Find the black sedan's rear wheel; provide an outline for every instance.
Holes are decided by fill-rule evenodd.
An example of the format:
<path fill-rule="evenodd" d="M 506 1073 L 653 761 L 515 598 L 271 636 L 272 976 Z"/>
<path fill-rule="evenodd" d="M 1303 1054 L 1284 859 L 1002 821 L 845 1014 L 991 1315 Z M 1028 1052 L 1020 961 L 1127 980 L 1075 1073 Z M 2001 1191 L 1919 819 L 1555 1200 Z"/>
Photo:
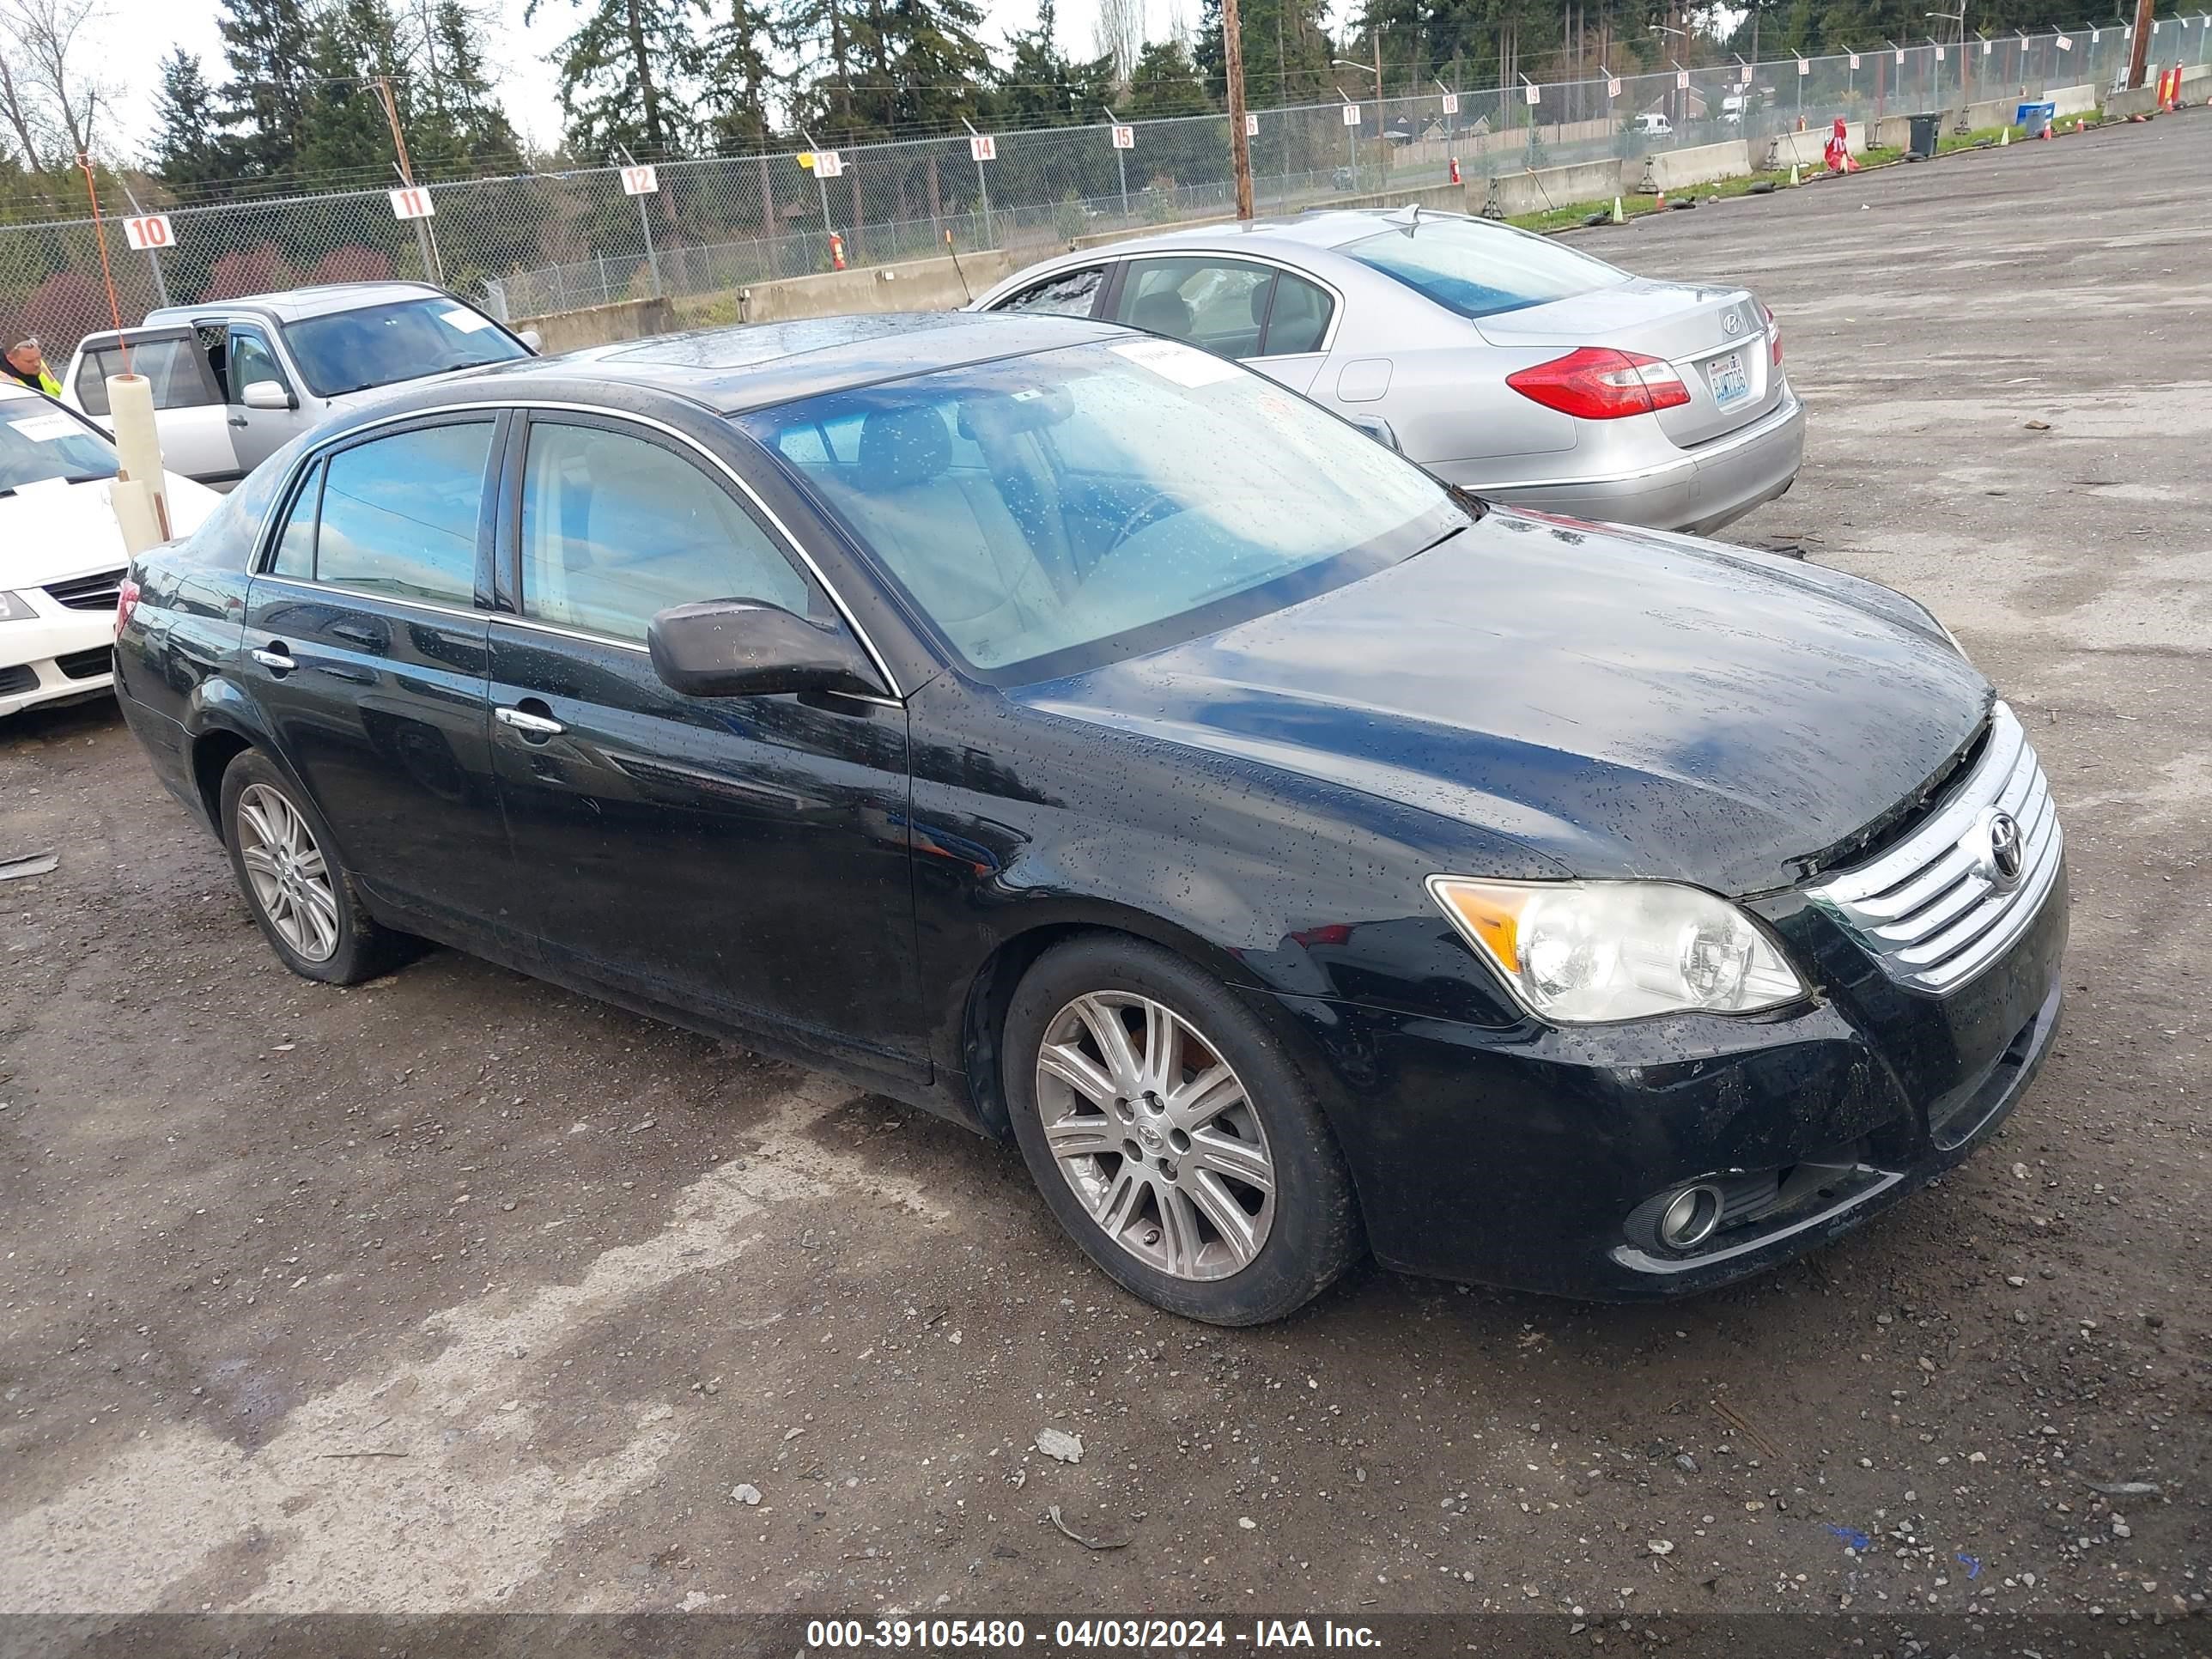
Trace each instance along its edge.
<path fill-rule="evenodd" d="M 1040 957 L 1017 988 L 1006 1021 L 1003 1082 L 1014 1128 L 1034 1179 L 1061 1224 L 1099 1267 L 1133 1293 L 1173 1312 L 1224 1326 L 1259 1323 L 1289 1314 L 1331 1283 L 1357 1255 L 1358 1235 L 1349 1180 L 1312 1092 L 1278 1042 L 1218 983 L 1168 951 L 1116 935 L 1074 939 Z"/>
<path fill-rule="evenodd" d="M 224 773 L 221 797 L 223 833 L 236 879 L 262 933 L 288 967 L 304 977 L 328 983 L 354 984 L 373 977 L 395 964 L 404 940 L 372 920 L 337 852 L 326 823 L 280 769 L 258 751 L 242 750 Z"/>

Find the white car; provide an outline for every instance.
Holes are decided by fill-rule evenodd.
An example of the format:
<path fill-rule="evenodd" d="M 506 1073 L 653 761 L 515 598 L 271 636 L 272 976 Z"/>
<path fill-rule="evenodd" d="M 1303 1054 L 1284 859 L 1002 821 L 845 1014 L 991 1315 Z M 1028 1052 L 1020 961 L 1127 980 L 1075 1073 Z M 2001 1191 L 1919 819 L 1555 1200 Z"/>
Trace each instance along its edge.
<path fill-rule="evenodd" d="M 112 441 L 82 416 L 35 392 L 0 383 L 0 720 L 35 705 L 106 694 L 112 686 L 112 645 L 118 586 L 130 561 L 108 495 L 118 464 Z M 215 493 L 173 472 L 166 475 L 172 529 L 179 537 L 196 528 L 220 500 Z"/>
<path fill-rule="evenodd" d="M 422 379 L 528 358 L 539 344 L 534 330 L 514 334 L 486 313 L 440 289 L 416 282 L 336 283 L 155 310 L 140 328 L 85 336 L 62 380 L 62 399 L 107 425 L 106 377 L 127 366 L 152 382 L 158 428 L 168 465 L 214 489 L 227 491 L 276 449 L 337 411 L 389 394 L 392 388 Z"/>

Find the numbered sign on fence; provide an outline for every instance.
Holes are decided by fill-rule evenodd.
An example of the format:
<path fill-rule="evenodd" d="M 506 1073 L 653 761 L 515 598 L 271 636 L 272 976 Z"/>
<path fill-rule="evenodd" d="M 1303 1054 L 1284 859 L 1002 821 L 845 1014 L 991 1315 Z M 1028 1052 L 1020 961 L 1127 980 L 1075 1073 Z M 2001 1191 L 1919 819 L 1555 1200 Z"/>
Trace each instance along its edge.
<path fill-rule="evenodd" d="M 2072 41 L 2069 36 L 2062 34 L 2057 37 L 2056 44 L 2058 51 L 2069 52 L 2072 49 Z"/>
<path fill-rule="evenodd" d="M 1110 127 L 1110 142 L 1113 148 L 1119 149 L 1133 149 L 1135 146 L 1135 134 L 1133 125 L 1115 125 Z"/>
<path fill-rule="evenodd" d="M 1459 108 L 1459 99 L 1457 94 L 1447 93 L 1442 96 L 1442 112 L 1447 115 L 1457 114 Z"/>
<path fill-rule="evenodd" d="M 818 178 L 836 178 L 841 176 L 843 170 L 841 153 L 836 150 L 818 150 L 814 153 L 814 171 Z"/>
<path fill-rule="evenodd" d="M 1248 112 L 1244 118 L 1244 129 L 1247 138 L 1257 137 L 1259 132 L 1259 118 L 1255 112 Z"/>
<path fill-rule="evenodd" d="M 1691 74 L 1686 70 L 1677 71 L 1676 83 L 1678 89 L 1687 89 L 1691 84 Z"/>
<path fill-rule="evenodd" d="M 1361 124 L 1362 117 L 1361 106 L 1347 103 L 1342 106 L 1342 124 L 1348 127 L 1356 127 Z"/>
<path fill-rule="evenodd" d="M 1530 106 L 1539 105 L 1540 100 L 1540 90 L 1538 85 L 1533 82 L 1524 82 L 1524 101 Z"/>
<path fill-rule="evenodd" d="M 1809 61 L 1800 58 L 1796 62 L 1796 72 L 1801 78 L 1809 75 Z"/>
<path fill-rule="evenodd" d="M 626 195 L 637 196 L 656 193 L 658 190 L 657 175 L 653 166 L 645 165 L 623 167 L 620 171 L 623 188 Z"/>
<path fill-rule="evenodd" d="M 421 219 L 434 216 L 434 204 L 428 191 L 420 186 L 391 190 L 387 193 L 395 217 L 402 221 Z"/>
<path fill-rule="evenodd" d="M 173 234 L 169 219 L 162 214 L 125 218 L 124 224 L 128 244 L 134 251 L 155 251 L 173 246 Z"/>
<path fill-rule="evenodd" d="M 969 147 L 972 159 L 978 163 L 993 161 L 996 160 L 995 137 L 992 135 L 976 134 L 969 136 Z"/>
<path fill-rule="evenodd" d="M 1895 53 L 1895 63 L 1901 67 L 1905 63 L 1905 51 L 1900 47 Z"/>
<path fill-rule="evenodd" d="M 1609 100 L 1617 100 L 1621 94 L 1621 82 L 1619 77 L 1609 77 L 1607 82 L 1607 95 Z"/>
<path fill-rule="evenodd" d="M 1946 56 L 1945 48 L 1940 44 L 1936 44 L 1935 47 L 1935 59 L 1939 64 L 1946 61 Z M 1803 72 L 1801 67 L 1801 73 Z"/>
<path fill-rule="evenodd" d="M 1861 66 L 1860 54 L 1853 53 L 1849 55 L 1849 69 L 1854 71 L 1857 70 Z"/>
<path fill-rule="evenodd" d="M 1987 57 L 1990 55 L 1993 48 L 1993 42 L 1985 39 L 1981 44 L 1983 56 Z"/>
<path fill-rule="evenodd" d="M 1748 63 L 1741 65 L 1739 84 L 1748 85 L 1753 78 L 1753 67 Z"/>

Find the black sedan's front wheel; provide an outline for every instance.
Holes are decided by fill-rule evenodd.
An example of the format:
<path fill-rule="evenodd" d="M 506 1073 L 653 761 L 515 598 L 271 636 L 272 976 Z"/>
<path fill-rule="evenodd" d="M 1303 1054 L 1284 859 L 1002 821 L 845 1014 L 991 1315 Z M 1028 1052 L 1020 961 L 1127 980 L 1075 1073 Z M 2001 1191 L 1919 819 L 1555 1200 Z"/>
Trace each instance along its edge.
<path fill-rule="evenodd" d="M 1102 935 L 1070 941 L 1042 955 L 1018 987 L 1006 1021 L 1003 1079 L 1014 1128 L 1033 1177 L 1062 1225 L 1097 1265 L 1128 1290 L 1168 1310 L 1216 1324 L 1252 1325 L 1288 1315 L 1331 1283 L 1357 1255 L 1358 1236 L 1349 1179 L 1310 1090 L 1279 1044 L 1222 986 L 1172 953 L 1141 941 Z"/>
<path fill-rule="evenodd" d="M 224 774 L 221 797 L 223 830 L 235 878 L 265 938 L 290 969 L 309 979 L 336 984 L 356 984 L 383 972 L 397 960 L 403 939 L 380 927 L 369 915 L 320 816 L 270 760 L 250 749 L 239 754 Z"/>

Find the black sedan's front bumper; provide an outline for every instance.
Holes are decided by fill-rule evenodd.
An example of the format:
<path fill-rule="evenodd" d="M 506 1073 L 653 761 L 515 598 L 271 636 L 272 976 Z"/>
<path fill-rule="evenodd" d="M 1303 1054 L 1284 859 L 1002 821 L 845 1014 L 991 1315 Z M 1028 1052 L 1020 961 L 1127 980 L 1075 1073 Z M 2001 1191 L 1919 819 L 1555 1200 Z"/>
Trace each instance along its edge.
<path fill-rule="evenodd" d="M 2057 1027 L 2069 899 L 2063 870 L 2036 919 L 2002 958 L 1971 983 L 1941 999 L 1892 986 L 1857 947 L 1809 906 L 1784 905 L 1769 915 L 1825 989 L 1814 1003 L 1768 1018 L 1683 1017 L 1606 1027 L 1487 1029 L 1308 997 L 1270 998 L 1302 1028 L 1334 1074 L 1330 1119 L 1352 1171 L 1373 1251 L 1384 1264 L 1410 1272 L 1604 1301 L 1693 1293 L 1763 1270 L 1852 1228 L 1962 1160 L 2000 1127 L 2033 1078 Z M 1630 1218 L 1660 1194 L 1707 1180 L 1732 1194 L 1730 1219 L 1694 1249 L 1666 1251 Z"/>

